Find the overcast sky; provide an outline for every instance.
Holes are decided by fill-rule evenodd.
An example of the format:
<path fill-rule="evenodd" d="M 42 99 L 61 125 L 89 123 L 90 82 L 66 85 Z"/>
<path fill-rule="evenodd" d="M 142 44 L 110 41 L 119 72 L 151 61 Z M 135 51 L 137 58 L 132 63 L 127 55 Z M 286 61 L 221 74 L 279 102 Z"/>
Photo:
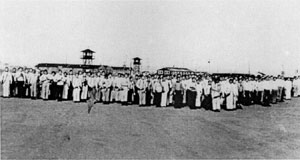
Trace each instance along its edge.
<path fill-rule="evenodd" d="M 208 60 L 211 59 L 210 68 L 212 72 L 248 72 L 249 67 L 252 72 L 260 71 L 272 74 L 278 74 L 283 68 L 290 73 L 295 73 L 296 68 L 300 70 L 300 0 L 218 0 L 184 1 L 95 1 L 88 0 L 83 1 L 51 1 L 46 2 L 38 1 L 0 1 L 0 61 L 15 65 L 19 64 L 33 66 L 38 63 L 82 63 L 80 51 L 87 48 L 96 51 L 94 64 L 100 64 L 120 66 L 125 63 L 129 65 L 131 58 L 138 56 L 142 59 L 143 69 L 155 69 L 168 66 L 186 67 L 203 71 L 209 70 Z"/>

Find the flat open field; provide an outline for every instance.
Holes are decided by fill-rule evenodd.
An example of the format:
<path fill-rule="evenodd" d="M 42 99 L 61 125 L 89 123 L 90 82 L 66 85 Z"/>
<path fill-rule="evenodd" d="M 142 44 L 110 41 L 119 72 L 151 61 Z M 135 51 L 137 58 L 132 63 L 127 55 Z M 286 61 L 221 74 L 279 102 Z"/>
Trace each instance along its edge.
<path fill-rule="evenodd" d="M 129 106 L 96 104 L 92 110 L 91 114 L 87 114 L 87 103 L 75 104 L 71 102 L 61 102 L 11 98 L 7 99 L 0 98 L 1 110 L 1 150 L 2 158 L 17 159 L 72 159 L 147 158 L 181 159 L 194 158 L 300 158 L 300 97 L 268 108 L 259 106 L 250 106 L 233 112 L 223 111 L 218 113 L 202 110 L 191 110 L 187 108 L 180 109 L 147 107 Z"/>

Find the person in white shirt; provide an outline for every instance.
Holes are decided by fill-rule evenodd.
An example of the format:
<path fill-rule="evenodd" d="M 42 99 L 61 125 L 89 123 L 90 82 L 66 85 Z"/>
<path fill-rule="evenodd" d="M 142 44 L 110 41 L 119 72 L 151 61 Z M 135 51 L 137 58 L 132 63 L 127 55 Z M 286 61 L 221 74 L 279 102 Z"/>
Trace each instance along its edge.
<path fill-rule="evenodd" d="M 276 82 L 278 86 L 278 90 L 277 99 L 278 102 L 282 102 L 285 100 L 283 98 L 284 94 L 283 89 L 284 91 L 284 82 L 283 77 L 279 75 L 277 78 Z"/>
<path fill-rule="evenodd" d="M 103 103 L 105 104 L 109 104 L 110 100 L 110 93 L 112 86 L 113 82 L 111 74 L 109 74 L 105 76 L 105 78 L 103 82 L 103 88 L 102 86 L 103 94 Z"/>
<path fill-rule="evenodd" d="M 232 83 L 233 86 L 234 98 L 233 102 L 234 100 L 233 104 L 234 102 L 233 106 L 236 108 L 234 109 L 241 109 L 241 107 L 239 103 L 238 104 L 239 90 L 239 86 L 237 78 L 235 79 L 233 79 L 233 85 Z"/>
<path fill-rule="evenodd" d="M 189 108 L 192 109 L 196 109 L 195 105 L 196 103 L 196 98 L 197 94 L 196 87 L 197 83 L 196 82 L 196 78 L 194 77 L 193 76 L 188 86 L 188 91 L 189 95 L 188 93 L 189 96 L 187 100 L 187 106 L 191 107 Z"/>
<path fill-rule="evenodd" d="M 64 76 L 63 79 L 64 83 L 63 88 L 63 93 L 62 98 L 63 100 L 67 100 L 69 96 L 68 93 L 69 95 L 69 89 L 71 84 L 71 80 L 70 77 L 69 77 L 67 72 L 64 72 Z"/>
<path fill-rule="evenodd" d="M 228 81 L 226 76 L 226 78 L 224 77 L 220 77 L 220 81 L 219 81 L 221 88 L 221 93 L 220 102 L 221 106 L 225 106 L 226 105 L 225 102 L 226 102 L 225 99 L 226 101 L 225 91 L 228 87 L 229 82 Z M 218 78 L 217 76 L 216 78 Z"/>
<path fill-rule="evenodd" d="M 182 81 L 183 89 L 184 89 L 183 92 L 183 103 L 182 101 L 183 105 L 186 105 L 187 101 L 187 95 L 188 81 L 188 77 L 186 76 L 184 76 Z"/>
<path fill-rule="evenodd" d="M 81 99 L 80 100 L 84 102 L 87 100 L 88 94 L 88 83 L 87 78 L 88 80 L 88 76 L 85 71 L 82 75 L 81 82 L 82 80 L 81 98 L 80 96 Z"/>
<path fill-rule="evenodd" d="M 233 79 L 230 79 L 229 82 L 228 86 L 227 86 L 225 91 L 226 103 L 226 109 L 229 110 L 235 110 L 236 108 L 236 103 L 238 94 L 238 90 L 237 85 L 233 83 Z"/>
<path fill-rule="evenodd" d="M 40 83 L 42 84 L 41 97 L 43 100 L 48 100 L 50 91 L 49 90 L 49 81 L 50 81 L 48 77 L 48 71 L 46 70 L 45 69 L 42 73 L 42 74 L 39 78 Z"/>
<path fill-rule="evenodd" d="M 162 87 L 161 103 L 161 107 L 166 107 L 167 105 L 167 95 L 169 91 L 170 87 L 169 89 L 169 84 L 167 80 L 166 81 L 167 77 L 164 76 L 161 83 Z"/>
<path fill-rule="evenodd" d="M 30 79 L 30 74 L 32 71 L 32 69 L 26 68 L 24 72 L 25 77 L 24 86 L 25 96 L 26 98 L 30 98 L 31 93 L 30 88 L 29 77 Z"/>
<path fill-rule="evenodd" d="M 2 83 L 3 90 L 3 94 L 2 96 L 6 98 L 10 97 L 10 86 L 12 82 L 12 76 L 10 72 L 9 73 L 9 68 L 7 67 L 5 67 L 5 69 L 3 73 L 1 74 L 0 81 L 1 85 Z"/>
<path fill-rule="evenodd" d="M 200 108 L 201 106 L 202 97 L 203 93 L 203 86 L 201 82 L 201 78 L 199 78 L 197 79 L 196 88 L 196 99 L 195 106 L 196 108 Z"/>
<path fill-rule="evenodd" d="M 128 76 L 128 74 L 124 74 L 126 75 L 121 75 L 120 82 L 120 100 L 122 104 L 122 105 L 126 105 L 128 104 L 127 100 L 128 102 L 128 94 L 130 82 Z"/>
<path fill-rule="evenodd" d="M 77 73 L 76 73 L 74 78 L 73 76 L 73 83 L 72 81 L 73 89 L 73 100 L 75 103 L 80 102 L 80 93 L 82 85 L 82 79 L 79 78 L 79 74 Z"/>
<path fill-rule="evenodd" d="M 119 90 L 121 86 L 120 85 L 120 80 L 119 76 L 114 75 L 112 79 L 112 88 L 110 98 L 110 102 L 119 102 Z"/>
<path fill-rule="evenodd" d="M 98 83 L 98 90 L 101 91 L 100 101 L 103 102 L 104 102 L 106 90 L 105 87 L 105 83 L 107 79 L 107 75 L 105 75 L 104 71 L 101 75 L 100 79 Z"/>
<path fill-rule="evenodd" d="M 62 72 L 62 70 L 58 70 L 58 73 L 54 76 L 54 80 L 56 83 L 56 94 L 55 99 L 56 97 L 57 101 L 62 101 L 63 90 L 65 81 L 64 76 Z"/>
<path fill-rule="evenodd" d="M 160 77 L 157 77 L 157 81 L 156 79 L 153 83 L 154 101 L 154 103 L 156 106 L 157 107 L 161 107 L 161 100 L 163 88 L 162 84 L 161 79 Z"/>
<path fill-rule="evenodd" d="M 167 94 L 167 98 L 166 105 L 168 106 L 172 104 L 173 103 L 172 88 L 172 84 L 171 77 L 170 76 L 166 76 L 166 80 L 168 84 L 169 88 L 169 90 Z"/>
<path fill-rule="evenodd" d="M 174 76 L 170 76 L 170 81 L 169 79 L 170 84 L 168 85 L 170 85 L 169 98 L 169 103 L 168 101 L 169 105 L 174 105 L 174 96 L 173 98 L 174 92 L 174 88 L 173 87 L 176 82 L 176 75 L 172 75 Z"/>
<path fill-rule="evenodd" d="M 87 76 L 88 92 L 88 112 L 89 114 L 92 108 L 96 102 L 97 101 L 96 99 L 97 87 L 98 83 L 97 78 L 95 74 L 96 73 L 90 73 L 88 77 Z"/>
<path fill-rule="evenodd" d="M 102 98 L 102 88 L 104 76 L 102 76 L 101 72 L 97 72 L 95 79 L 96 79 L 96 84 L 97 82 L 96 87 L 96 92 L 95 99 L 96 97 L 96 102 L 100 102 L 102 100 L 101 96 Z"/>
<path fill-rule="evenodd" d="M 90 103 L 94 104 L 96 101 L 96 88 L 98 83 L 97 82 L 97 76 L 96 78 L 94 73 L 91 73 L 89 77 L 87 78 L 88 90 L 88 98 L 90 101 Z"/>
<path fill-rule="evenodd" d="M 285 87 L 284 85 L 285 91 L 285 98 L 286 100 L 290 100 L 291 98 L 292 83 L 290 79 L 291 78 L 287 78 L 285 81 Z"/>
<path fill-rule="evenodd" d="M 221 108 L 220 104 L 221 90 L 221 86 L 219 82 L 219 79 L 215 79 L 213 83 L 212 84 L 211 90 L 212 102 L 212 110 L 216 112 L 220 112 Z"/>
<path fill-rule="evenodd" d="M 140 106 L 144 106 L 146 103 L 146 82 L 145 75 L 143 75 L 142 78 L 140 78 L 137 82 L 136 86 L 138 90 L 139 98 L 139 104 Z"/>
<path fill-rule="evenodd" d="M 227 95 L 228 97 L 227 93 L 230 92 L 231 84 L 230 86 L 229 79 L 227 78 L 219 82 L 221 86 L 221 96 L 220 101 L 221 107 L 226 108 L 227 102 L 226 104 Z"/>
<path fill-rule="evenodd" d="M 116 93 L 116 96 L 117 100 L 116 101 L 120 103 L 121 102 L 122 92 L 122 86 L 121 85 L 124 79 L 124 75 L 121 73 L 119 73 L 117 79 L 117 83 L 118 89 Z"/>
<path fill-rule="evenodd" d="M 297 92 L 296 94 L 299 98 L 300 94 L 300 76 L 298 76 L 296 80 Z"/>
<path fill-rule="evenodd" d="M 31 91 L 30 95 L 32 99 L 36 99 L 37 97 L 37 84 L 39 76 L 39 74 L 37 74 L 35 69 L 33 69 L 28 75 L 28 82 L 30 86 L 30 93 Z"/>
<path fill-rule="evenodd" d="M 298 95 L 299 91 L 298 91 L 300 88 L 298 88 L 298 79 L 296 75 L 293 80 L 293 97 L 298 97 Z"/>

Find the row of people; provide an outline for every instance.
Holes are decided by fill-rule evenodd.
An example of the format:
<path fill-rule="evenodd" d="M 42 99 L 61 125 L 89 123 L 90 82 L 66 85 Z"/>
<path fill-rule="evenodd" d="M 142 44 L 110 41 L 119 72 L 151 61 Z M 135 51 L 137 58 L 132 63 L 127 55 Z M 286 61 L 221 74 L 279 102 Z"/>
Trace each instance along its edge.
<path fill-rule="evenodd" d="M 3 97 L 15 96 L 20 98 L 29 97 L 33 99 L 40 98 L 46 100 L 51 99 L 55 99 L 59 101 L 66 100 L 72 100 L 75 102 L 85 101 L 90 98 L 94 103 L 101 102 L 105 103 L 118 102 L 125 104 L 137 104 L 144 106 L 156 105 L 158 107 L 164 107 L 172 104 L 176 108 L 188 106 L 192 109 L 200 108 L 211 109 L 215 111 L 220 111 L 222 105 L 227 110 L 233 110 L 242 105 L 260 104 L 265 106 L 269 106 L 273 103 L 281 102 L 285 99 L 291 99 L 292 94 L 297 98 L 300 94 L 300 76 L 293 79 L 285 79 L 281 76 L 275 77 L 270 76 L 250 78 L 234 77 L 212 77 L 208 76 L 198 77 L 193 75 L 189 76 L 183 76 L 179 75 L 169 76 L 149 75 L 131 76 L 128 74 L 122 74 L 114 75 L 103 72 L 91 73 L 80 72 L 73 74 L 73 71 L 65 72 L 60 71 L 48 73 L 48 70 L 37 71 L 34 69 L 26 69 L 20 68 L 16 71 L 5 68 L 5 71 L 1 74 L 0 80 L 3 86 Z"/>

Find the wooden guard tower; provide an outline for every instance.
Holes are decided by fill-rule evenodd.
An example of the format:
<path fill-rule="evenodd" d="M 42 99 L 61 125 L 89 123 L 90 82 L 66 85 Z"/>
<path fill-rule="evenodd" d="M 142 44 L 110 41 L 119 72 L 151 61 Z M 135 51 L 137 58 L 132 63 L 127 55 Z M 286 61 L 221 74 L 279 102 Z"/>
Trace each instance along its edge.
<path fill-rule="evenodd" d="M 95 52 L 89 49 L 84 49 L 86 50 L 80 51 L 83 53 L 81 59 L 83 60 L 83 64 L 86 65 L 91 65 L 94 59 L 94 56 L 93 55 Z"/>
<path fill-rule="evenodd" d="M 141 62 L 141 58 L 137 57 L 136 57 L 134 58 L 133 59 L 133 63 L 134 69 L 133 67 L 134 73 L 140 73 Z"/>

